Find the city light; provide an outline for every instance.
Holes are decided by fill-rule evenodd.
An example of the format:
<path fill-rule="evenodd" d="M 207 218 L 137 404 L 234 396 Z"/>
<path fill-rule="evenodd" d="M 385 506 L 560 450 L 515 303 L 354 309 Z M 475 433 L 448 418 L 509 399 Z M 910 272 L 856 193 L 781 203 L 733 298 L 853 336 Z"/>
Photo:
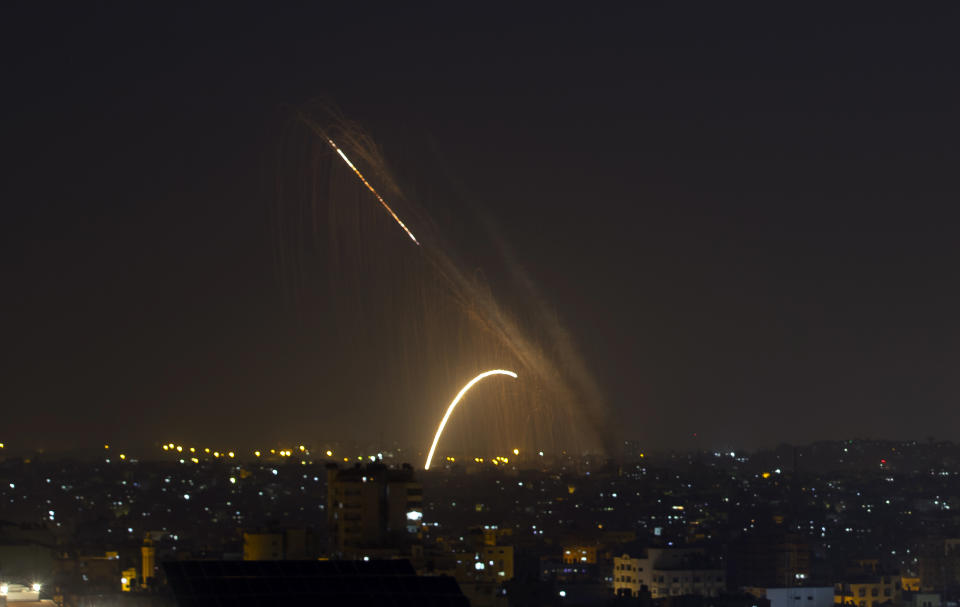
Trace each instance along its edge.
<path fill-rule="evenodd" d="M 321 478 L 316 471 L 286 470 L 283 480 L 279 476 L 279 466 L 271 468 L 266 462 L 276 462 L 270 458 L 250 466 L 232 464 L 229 471 L 217 466 L 201 467 L 199 463 L 211 463 L 200 458 L 202 447 L 196 447 L 194 456 L 185 445 L 181 462 L 198 464 L 192 468 L 188 466 L 170 467 L 165 457 L 156 458 L 162 462 L 156 469 L 150 458 L 128 457 L 111 446 L 111 458 L 123 462 L 122 456 L 137 464 L 137 482 L 162 487 L 158 497 L 168 501 L 162 511 L 164 517 L 179 510 L 184 524 L 192 524 L 193 519 L 215 521 L 229 537 L 235 527 L 256 528 L 266 516 L 246 508 L 239 499 L 249 491 L 263 499 L 264 512 L 325 510 L 329 505 L 314 503 L 310 487 L 320 487 Z M 497 491 L 504 491 L 503 503 L 520 505 L 528 518 L 518 528 L 530 529 L 534 538 L 546 535 L 561 517 L 567 518 L 572 516 L 588 538 L 592 532 L 595 538 L 615 525 L 606 512 L 628 512 L 633 506 L 634 484 L 646 474 L 636 453 L 636 460 L 615 478 L 597 480 L 592 470 L 586 470 L 579 476 L 556 475 L 545 467 L 541 471 L 527 470 L 517 478 L 497 475 Z M 703 517 L 726 516 L 726 512 L 748 512 L 765 502 L 761 488 L 769 489 L 768 485 L 789 471 L 762 464 L 767 459 L 755 458 L 744 452 L 736 452 L 740 459 L 733 463 L 728 458 L 729 451 L 717 452 L 716 457 L 732 464 L 730 475 L 747 473 L 738 480 L 748 491 L 731 496 L 721 489 L 707 491 L 701 496 L 687 494 L 691 478 L 678 467 L 677 472 L 664 478 L 664 491 L 651 496 L 649 520 L 642 521 L 652 538 L 662 538 L 663 546 L 683 545 L 682 535 L 689 531 L 688 525 L 696 526 L 698 533 L 709 533 L 724 529 L 717 522 L 705 523 Z M 844 495 L 830 496 L 830 500 L 840 505 L 840 510 L 828 504 L 825 513 L 810 513 L 809 529 L 804 519 L 802 527 L 810 533 L 832 542 L 839 542 L 831 533 L 838 532 L 850 538 L 847 542 L 853 547 L 868 541 L 869 515 L 879 509 L 885 517 L 899 501 L 905 508 L 910 506 L 894 493 L 871 496 L 862 492 L 864 486 L 852 485 L 842 490 Z M 105 531 L 132 539 L 136 530 L 153 527 L 156 523 L 139 508 L 129 508 L 136 503 L 132 492 L 144 491 L 125 475 L 118 475 L 115 481 L 119 485 L 116 492 L 108 485 L 105 492 L 99 487 L 87 489 L 87 493 L 80 493 L 68 479 L 56 479 L 54 470 L 36 474 L 44 488 L 62 491 L 66 494 L 80 496 L 81 507 L 89 507 L 106 495 L 109 506 L 125 514 Z M 437 498 L 429 494 L 423 500 L 409 501 L 403 500 L 398 510 L 403 521 L 402 530 L 417 538 L 440 524 L 434 521 L 454 513 L 481 513 L 486 518 L 497 512 L 486 495 L 476 499 L 469 493 L 457 493 L 456 483 L 447 483 L 448 489 Z M 491 473 L 504 472 L 517 462 L 521 448 L 504 448 L 501 455 L 465 457 L 460 451 L 458 455 L 441 454 L 442 461 L 461 464 L 472 460 L 478 466 L 451 469 L 443 475 L 453 481 L 458 477 L 466 481 L 489 461 L 495 469 Z M 925 472 L 918 480 L 930 478 L 929 502 L 933 507 L 948 511 L 958 509 L 944 489 L 940 476 L 960 477 L 960 473 L 936 467 Z M 363 463 L 355 469 L 356 455 L 348 457 L 349 477 L 358 483 L 377 484 L 380 480 L 379 472 L 374 473 L 363 467 L 371 456 L 362 454 Z M 56 511 L 45 509 L 38 511 L 50 527 L 70 525 L 73 515 L 68 506 L 57 505 Z M 579 567 L 593 561 L 580 547 L 558 546 L 559 554 L 565 556 L 568 565 Z M 827 495 L 826 490 L 841 491 L 830 476 L 821 481 L 810 479 L 803 490 L 814 496 Z M 498 578 L 503 567 L 489 564 L 490 553 L 483 551 L 473 563 L 483 563 L 484 570 L 477 570 L 478 576 L 486 580 Z M 6 576 L 9 594 L 18 598 L 29 591 L 34 579 L 48 579 L 33 573 L 22 584 Z M 4 482 L 6 496 L 18 502 L 29 483 L 18 480 L 17 484 Z M 302 466 L 312 463 L 297 446 L 277 450 L 285 460 L 297 452 Z M 450 535 L 455 546 L 458 535 L 460 544 L 454 549 L 462 549 L 466 533 L 451 527 Z M 911 553 L 898 545 L 884 546 L 884 550 L 895 557 Z M 759 520 L 749 519 L 739 532 L 748 534 L 759 526 Z M 789 578 L 798 582 L 809 580 L 810 572 L 789 572 Z M 136 584 L 139 575 L 126 570 L 114 573 L 128 578 L 128 584 Z M 589 468 L 596 465 L 594 456 L 585 454 L 578 464 Z M 877 458 L 871 455 L 862 465 L 875 470 Z M 397 456 L 400 451 L 383 451 L 384 463 Z M 848 507 L 854 496 L 866 501 L 854 508 Z M 903 510 L 905 525 L 912 525 L 910 510 Z M 104 536 L 104 545 L 111 546 L 117 535 Z M 593 489 L 600 489 L 599 500 L 591 500 Z M 917 558 L 909 556 L 900 560 L 917 564 Z M 884 475 L 886 482 L 900 482 L 891 475 Z M 232 452 L 216 452 L 226 459 Z M 343 447 L 344 451 L 351 450 L 356 454 L 359 448 Z M 469 570 L 470 560 L 459 564 Z M 223 488 L 224 473 L 230 487 Z M 364 448 L 361 453 L 370 453 L 374 449 Z M 107 552 L 107 558 L 116 558 L 112 552 Z M 688 466 L 694 465 L 694 459 L 688 459 Z M 531 450 L 534 457 L 541 451 Z M 751 468 L 746 468 L 745 464 L 752 461 Z M 836 520 L 831 523 L 829 518 L 836 515 Z M 435 519 L 426 523 L 426 516 Z M 483 527 L 495 529 L 496 524 Z M 52 502 L 44 508 L 54 508 Z M 47 581 L 43 587 L 52 588 Z M 582 494 L 587 494 L 586 498 L 578 499 Z M 378 461 L 382 454 L 376 451 Z M 159 478 L 149 479 L 155 473 Z M 388 474 L 394 469 L 387 466 Z M 185 551 L 187 544 L 180 543 Z M 263 477 L 270 477 L 266 484 Z M 147 444 L 151 450 L 155 445 Z M 540 503 L 540 507 L 530 505 Z"/>

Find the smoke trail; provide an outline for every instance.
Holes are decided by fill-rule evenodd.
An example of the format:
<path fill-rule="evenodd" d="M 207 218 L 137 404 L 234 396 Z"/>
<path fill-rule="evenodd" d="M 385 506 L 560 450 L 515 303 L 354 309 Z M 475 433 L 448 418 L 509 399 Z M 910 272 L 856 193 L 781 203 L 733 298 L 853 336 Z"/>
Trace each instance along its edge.
<path fill-rule="evenodd" d="M 465 272 L 450 254 L 452 250 L 423 207 L 410 201 L 388 170 L 380 151 L 371 138 L 328 106 L 318 106 L 299 112 L 296 119 L 322 141 L 330 159 L 311 151 L 311 159 L 318 168 L 310 185 L 298 194 L 310 202 L 284 219 L 291 225 L 312 225 L 317 234 L 320 202 L 327 202 L 332 254 L 339 255 L 344 248 L 335 235 L 335 226 L 344 222 L 339 209 L 359 214 L 359 206 L 344 206 L 346 200 L 353 197 L 366 208 L 369 203 L 349 194 L 329 160 L 345 163 L 352 171 L 351 178 L 365 187 L 418 246 L 416 257 L 400 256 L 385 273 L 397 280 L 397 269 L 413 272 L 411 281 L 404 274 L 402 292 L 391 294 L 390 313 L 404 321 L 393 328 L 406 338 L 399 340 L 406 359 L 428 361 L 431 366 L 441 365 L 452 379 L 470 367 L 490 368 L 490 362 L 518 367 L 526 378 L 525 407 L 512 406 L 499 417 L 490 417 L 505 432 L 516 432 L 518 415 L 535 426 L 530 430 L 537 441 L 569 442 L 571 434 L 587 425 L 604 450 L 611 447 L 604 415 L 596 415 L 596 410 L 606 411 L 602 395 L 564 328 L 547 314 L 540 314 L 540 332 L 529 323 L 522 324 L 497 302 L 491 290 Z M 548 309 L 529 278 L 523 274 L 504 243 L 498 239 L 499 251 L 541 311 Z M 280 255 L 281 262 L 303 272 L 302 263 L 288 258 L 302 258 L 304 243 L 301 233 L 290 238 L 297 245 L 297 255 Z M 462 319 L 445 322 L 444 304 L 436 299 L 436 286 L 453 302 Z M 425 275 L 414 269 L 402 267 L 407 258 L 430 269 Z M 415 300 L 422 310 L 403 313 L 401 307 Z M 291 230 L 278 229 L 281 238 L 288 238 Z M 362 221 L 354 226 L 358 235 L 364 230 Z M 371 262 L 365 259 L 358 263 L 369 270 Z M 415 238 L 407 225 L 414 226 L 420 238 Z M 450 327 L 458 327 L 452 344 Z M 450 352 L 447 356 L 428 354 L 434 352 Z M 347 273 L 355 279 L 364 272 Z M 367 312 L 352 310 L 362 317 Z"/>

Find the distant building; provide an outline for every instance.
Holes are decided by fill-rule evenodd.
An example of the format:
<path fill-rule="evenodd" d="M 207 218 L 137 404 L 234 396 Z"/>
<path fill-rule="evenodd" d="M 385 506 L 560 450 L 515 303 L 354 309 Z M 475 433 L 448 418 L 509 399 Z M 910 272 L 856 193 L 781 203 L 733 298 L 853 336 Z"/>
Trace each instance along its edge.
<path fill-rule="evenodd" d="M 498 546 L 484 546 L 481 550 L 481 561 L 485 566 L 485 570 L 488 578 L 492 581 L 504 582 L 512 580 L 514 576 L 514 551 L 513 546 L 505 545 Z"/>
<path fill-rule="evenodd" d="M 564 564 L 580 564 L 595 565 L 597 562 L 597 545 L 567 545 L 563 547 L 562 560 Z"/>
<path fill-rule="evenodd" d="M 857 607 L 877 607 L 884 604 L 891 603 L 900 604 L 902 596 L 900 576 L 862 576 L 840 583 L 835 584 L 834 595 L 835 604 Z"/>
<path fill-rule="evenodd" d="M 0 581 L 5 583 L 18 582 L 24 583 L 31 587 L 38 573 L 54 570 L 57 555 L 55 535 L 45 524 L 22 523 L 18 524 L 0 520 L 0 573 L 2 577 Z"/>
<path fill-rule="evenodd" d="M 156 550 L 153 541 L 148 534 L 141 547 L 141 585 L 145 588 L 150 588 L 154 585 L 154 581 L 156 577 Z"/>
<path fill-rule="evenodd" d="M 137 586 L 137 568 L 129 568 L 122 571 L 120 580 L 122 592 L 132 592 Z"/>
<path fill-rule="evenodd" d="M 941 538 L 929 542 L 922 547 L 919 559 L 919 590 L 923 592 L 940 592 L 948 589 L 955 593 L 960 587 L 960 538 Z"/>
<path fill-rule="evenodd" d="M 905 592 L 903 596 L 903 603 L 904 607 L 942 607 L 943 604 L 942 595 L 938 593 L 914 592 Z"/>
<path fill-rule="evenodd" d="M 921 590 L 920 583 L 920 576 L 911 576 L 901 575 L 901 586 L 903 591 L 918 592 Z"/>
<path fill-rule="evenodd" d="M 496 525 L 486 525 L 469 528 L 466 545 L 468 549 L 474 552 L 472 561 L 467 557 L 468 553 L 464 553 L 459 560 L 464 566 L 460 569 L 470 575 L 463 577 L 459 569 L 456 575 L 458 581 L 476 580 L 501 583 L 514 579 L 514 546 L 507 541 L 513 537 L 513 530 L 509 528 L 501 529 Z"/>
<path fill-rule="evenodd" d="M 614 558 L 613 576 L 614 580 L 614 592 L 618 595 L 639 596 L 643 587 L 648 589 L 652 598 L 687 595 L 717 596 L 726 589 L 725 573 L 722 567 L 710 562 L 702 550 L 691 548 L 649 548 L 643 556 L 636 557 L 626 554 Z"/>
<path fill-rule="evenodd" d="M 730 581 L 732 587 L 752 587 L 773 588 L 777 587 L 806 586 L 810 584 L 811 572 L 811 550 L 809 544 L 800 536 L 787 533 L 776 532 L 768 534 L 761 534 L 747 539 L 737 544 L 732 548 L 730 556 Z"/>
<path fill-rule="evenodd" d="M 58 603 L 67 604 L 77 604 L 82 596 L 118 593 L 122 588 L 120 560 L 116 552 L 108 552 L 101 556 L 66 556 L 56 561 L 54 571 L 54 585 L 53 594 Z"/>
<path fill-rule="evenodd" d="M 35 604 L 39 601 L 40 585 L 36 584 L 28 586 L 20 584 L 10 583 L 2 583 L 0 587 L 0 604 L 16 603 L 21 602 L 28 602 Z"/>
<path fill-rule="evenodd" d="M 406 548 L 417 538 L 422 524 L 422 485 L 415 480 L 412 467 L 406 464 L 400 469 L 389 468 L 382 464 L 358 465 L 352 468 L 341 469 L 335 464 L 327 464 L 327 520 L 331 533 L 333 551 L 340 556 L 362 558 L 364 549 Z"/>
<path fill-rule="evenodd" d="M 272 529 L 249 531 L 244 531 L 242 535 L 243 543 L 243 560 L 249 561 L 260 560 L 302 560 L 317 556 L 311 548 L 313 537 L 308 529 L 301 527 L 283 529 Z"/>
<path fill-rule="evenodd" d="M 283 535 L 280 533 L 251 533 L 245 532 L 242 534 L 243 544 L 243 560 L 248 561 L 278 560 L 282 560 L 283 556 Z"/>
<path fill-rule="evenodd" d="M 510 528 L 501 529 L 496 525 L 488 525 L 473 527 L 469 529 L 467 537 L 469 546 L 473 549 L 477 549 L 482 546 L 491 546 L 504 545 L 507 543 L 507 539 L 512 537 L 514 531 Z"/>
<path fill-rule="evenodd" d="M 752 594 L 768 599 L 771 607 L 832 607 L 834 603 L 834 587 L 829 585 L 824 587 L 803 587 L 751 588 L 746 590 Z"/>
<path fill-rule="evenodd" d="M 772 607 L 769 600 L 764 597 L 758 597 L 745 593 L 743 594 L 725 594 L 715 597 L 709 597 L 701 595 L 683 595 L 661 598 L 656 601 L 656 607 Z M 645 602 L 642 596 L 635 604 L 650 605 L 649 601 Z"/>

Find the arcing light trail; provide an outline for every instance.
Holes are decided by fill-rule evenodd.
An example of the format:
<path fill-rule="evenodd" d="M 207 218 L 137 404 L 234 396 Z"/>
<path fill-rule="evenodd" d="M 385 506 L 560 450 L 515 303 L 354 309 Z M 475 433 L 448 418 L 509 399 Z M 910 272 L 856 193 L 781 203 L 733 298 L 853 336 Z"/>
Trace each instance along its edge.
<path fill-rule="evenodd" d="M 330 145 L 354 172 L 365 186 L 369 189 L 381 204 L 406 233 L 415 244 L 420 246 L 420 244 L 413 234 L 383 198 L 365 178 L 356 166 L 352 163 L 341 149 L 337 146 L 333 140 L 328 137 L 327 140 Z"/>
<path fill-rule="evenodd" d="M 450 404 L 446 412 L 439 425 L 427 457 L 424 469 L 429 470 L 432 459 L 439 440 L 445 426 L 453 410 L 465 394 L 474 384 L 487 377 L 493 375 L 506 375 L 517 379 L 517 374 L 513 371 L 497 369 L 484 372 L 475 377 L 463 387 Z"/>

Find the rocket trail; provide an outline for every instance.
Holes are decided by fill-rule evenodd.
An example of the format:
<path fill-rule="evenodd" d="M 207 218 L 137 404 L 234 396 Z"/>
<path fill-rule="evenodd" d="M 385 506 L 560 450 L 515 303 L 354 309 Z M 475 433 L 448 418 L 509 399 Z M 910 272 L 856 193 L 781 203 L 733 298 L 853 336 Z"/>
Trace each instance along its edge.
<path fill-rule="evenodd" d="M 328 137 L 327 140 L 330 145 L 344 161 L 354 172 L 362 182 L 376 198 L 397 223 L 407 234 L 416 245 L 420 247 L 420 244 L 413 234 L 383 198 L 365 178 L 359 170 L 349 159 L 341 149 L 337 146 L 333 140 Z"/>
<path fill-rule="evenodd" d="M 514 415 L 532 414 L 540 420 L 531 426 L 531 432 L 548 431 L 550 440 L 557 440 L 557 431 L 580 441 L 580 427 L 591 430 L 607 452 L 611 452 L 612 440 L 607 429 L 610 424 L 603 396 L 566 329 L 549 315 L 534 325 L 526 326 L 509 310 L 501 306 L 484 280 L 475 278 L 451 255 L 452 249 L 432 222 L 426 210 L 407 198 L 388 170 L 387 164 L 375 142 L 358 127 L 344 119 L 335 108 L 321 103 L 297 112 L 297 119 L 336 153 L 420 250 L 417 267 L 425 272 L 409 275 L 415 282 L 412 290 L 404 289 L 390 292 L 426 314 L 412 319 L 414 323 L 389 323 L 410 328 L 409 335 L 422 341 L 438 338 L 438 345 L 447 345 L 446 334 L 422 334 L 421 325 L 441 326 L 444 320 L 453 320 L 456 331 L 448 338 L 470 339 L 471 343 L 490 350 L 489 354 L 516 368 L 522 368 L 527 379 L 516 397 L 534 406 L 526 411 L 516 411 L 514 407 L 506 407 L 499 421 L 514 427 Z M 334 178 L 337 168 L 327 165 L 327 156 L 323 154 L 324 163 L 317 162 L 315 171 L 325 171 L 328 189 L 326 195 L 313 183 L 299 194 L 309 205 L 315 232 L 318 222 L 317 203 L 323 201 L 332 206 L 345 191 L 356 196 L 355 182 L 348 184 Z M 552 307 L 536 290 L 508 249 L 501 244 L 501 255 L 520 286 L 525 286 L 534 310 Z M 512 371 L 497 370 L 480 375 L 464 387 L 447 409 L 436 431 L 424 468 L 429 469 L 441 436 L 454 408 L 476 382 L 495 373 L 518 377 Z M 421 233 L 426 242 L 421 244 L 390 205 L 395 203 L 403 213 L 418 213 L 409 217 L 420 231 L 433 233 L 433 240 Z M 345 153 L 346 149 L 367 169 L 377 186 L 373 185 Z M 389 204 L 377 189 L 381 189 L 393 200 Z M 556 422 L 573 421 L 561 429 Z M 293 226 L 299 215 L 288 218 Z M 536 329 L 543 330 L 543 335 L 531 333 Z M 331 229 L 332 242 L 338 234 Z M 434 319 L 432 314 L 449 315 Z M 337 141 L 347 146 L 341 150 Z M 338 219 L 332 212 L 331 221 Z"/>
<path fill-rule="evenodd" d="M 445 426 L 453 410 L 466 393 L 474 384 L 487 377 L 493 375 L 506 375 L 517 379 L 517 374 L 513 371 L 497 369 L 484 372 L 475 377 L 463 387 L 450 404 L 446 412 L 439 425 L 427 457 L 424 469 L 429 470 L 432 459 L 439 440 Z"/>

